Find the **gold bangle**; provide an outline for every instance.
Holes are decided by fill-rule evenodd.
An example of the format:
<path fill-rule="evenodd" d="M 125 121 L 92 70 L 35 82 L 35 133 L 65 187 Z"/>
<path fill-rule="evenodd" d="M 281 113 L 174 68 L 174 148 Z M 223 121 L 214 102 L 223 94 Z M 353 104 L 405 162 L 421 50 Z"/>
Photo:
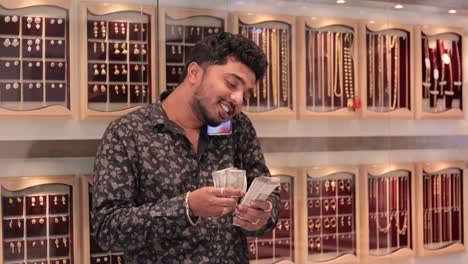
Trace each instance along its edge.
<path fill-rule="evenodd" d="M 197 225 L 197 221 L 198 219 L 195 221 L 193 221 L 190 215 L 189 197 L 190 192 L 190 191 L 186 193 L 185 200 L 185 206 L 186 216 L 189 222 L 192 226 L 196 226 Z"/>

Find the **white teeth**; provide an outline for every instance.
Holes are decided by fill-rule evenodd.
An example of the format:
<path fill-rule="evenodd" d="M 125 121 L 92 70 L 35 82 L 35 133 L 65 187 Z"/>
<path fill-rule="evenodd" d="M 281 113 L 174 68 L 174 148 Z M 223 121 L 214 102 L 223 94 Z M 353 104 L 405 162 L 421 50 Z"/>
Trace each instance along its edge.
<path fill-rule="evenodd" d="M 229 110 L 228 106 L 227 106 L 223 104 L 221 104 L 222 107 L 225 112 L 228 113 L 229 111 Z"/>

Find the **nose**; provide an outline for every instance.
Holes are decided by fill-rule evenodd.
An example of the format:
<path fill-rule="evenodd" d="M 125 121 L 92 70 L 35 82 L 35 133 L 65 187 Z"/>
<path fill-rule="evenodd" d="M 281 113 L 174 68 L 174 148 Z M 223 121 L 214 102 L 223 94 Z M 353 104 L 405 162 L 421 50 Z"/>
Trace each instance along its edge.
<path fill-rule="evenodd" d="M 243 101 L 243 91 L 241 90 L 237 90 L 239 91 L 236 91 L 232 93 L 231 94 L 231 98 L 236 104 L 237 105 L 242 105 Z"/>

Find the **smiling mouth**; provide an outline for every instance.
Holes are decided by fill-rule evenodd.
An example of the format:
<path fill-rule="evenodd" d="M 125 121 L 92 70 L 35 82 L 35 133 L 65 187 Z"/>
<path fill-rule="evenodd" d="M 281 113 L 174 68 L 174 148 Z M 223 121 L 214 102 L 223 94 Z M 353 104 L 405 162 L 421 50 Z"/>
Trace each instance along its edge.
<path fill-rule="evenodd" d="M 232 106 L 228 103 L 223 101 L 224 102 L 220 102 L 221 107 L 222 111 L 222 118 L 225 119 L 229 118 L 231 115 L 233 111 L 233 110 Z"/>

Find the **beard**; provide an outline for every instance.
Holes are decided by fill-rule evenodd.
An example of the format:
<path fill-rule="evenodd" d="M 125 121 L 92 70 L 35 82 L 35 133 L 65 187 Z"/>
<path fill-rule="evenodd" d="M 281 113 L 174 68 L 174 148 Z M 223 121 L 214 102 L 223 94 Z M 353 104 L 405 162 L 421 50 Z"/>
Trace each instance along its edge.
<path fill-rule="evenodd" d="M 210 113 L 208 103 L 209 105 L 210 98 L 207 91 L 207 87 L 205 87 L 205 76 L 203 76 L 202 80 L 199 87 L 197 88 L 194 95 L 194 99 L 191 105 L 192 109 L 194 112 L 202 122 L 210 126 L 217 126 L 224 122 Z"/>

